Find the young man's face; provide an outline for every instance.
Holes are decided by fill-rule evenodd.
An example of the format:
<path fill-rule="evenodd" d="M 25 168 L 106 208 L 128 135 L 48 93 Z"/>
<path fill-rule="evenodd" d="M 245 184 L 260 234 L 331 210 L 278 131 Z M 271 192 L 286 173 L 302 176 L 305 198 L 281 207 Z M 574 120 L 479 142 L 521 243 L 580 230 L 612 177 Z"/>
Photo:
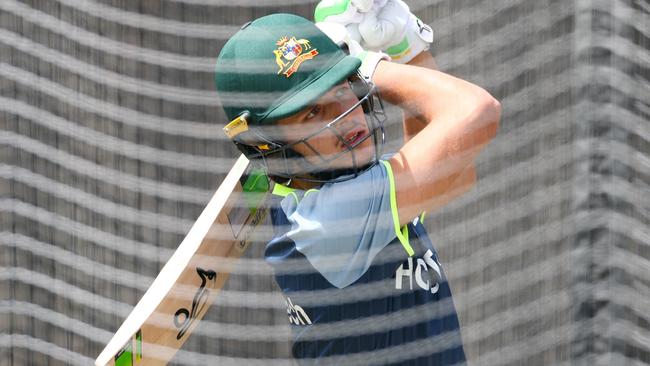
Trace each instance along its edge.
<path fill-rule="evenodd" d="M 335 87 L 312 104 L 296 114 L 281 120 L 276 124 L 280 129 L 285 141 L 292 143 L 307 138 L 306 141 L 297 143 L 293 148 L 315 166 L 338 169 L 343 168 L 362 167 L 373 159 L 375 152 L 375 147 L 372 138 L 366 138 L 364 142 L 358 143 L 370 133 L 362 107 L 359 105 L 348 114 L 327 128 L 312 136 L 315 133 L 355 106 L 359 101 L 346 80 Z M 338 154 L 343 152 L 340 156 L 332 159 Z"/>

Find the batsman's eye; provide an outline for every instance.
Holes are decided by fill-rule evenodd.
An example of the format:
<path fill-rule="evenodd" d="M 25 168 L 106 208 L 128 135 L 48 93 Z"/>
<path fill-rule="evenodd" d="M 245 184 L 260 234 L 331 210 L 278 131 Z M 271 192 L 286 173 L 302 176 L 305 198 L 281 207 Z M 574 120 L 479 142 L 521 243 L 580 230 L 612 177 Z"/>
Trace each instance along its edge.
<path fill-rule="evenodd" d="M 313 117 L 317 117 L 321 110 L 321 108 L 319 105 L 315 105 L 309 112 L 305 117 L 305 120 L 309 120 L 315 118 Z"/>

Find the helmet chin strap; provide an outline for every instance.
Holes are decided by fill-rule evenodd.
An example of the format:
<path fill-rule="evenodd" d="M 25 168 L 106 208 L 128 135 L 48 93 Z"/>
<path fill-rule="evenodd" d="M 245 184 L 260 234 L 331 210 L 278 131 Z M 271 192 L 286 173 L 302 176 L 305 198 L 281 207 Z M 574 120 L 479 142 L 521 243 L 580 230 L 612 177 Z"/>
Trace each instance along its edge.
<path fill-rule="evenodd" d="M 349 176 L 349 179 L 353 178 L 359 175 L 360 172 L 364 172 L 372 166 L 377 164 L 374 162 L 370 162 L 365 165 L 361 167 L 356 168 L 343 168 L 335 169 L 319 172 L 312 174 L 315 179 L 322 181 L 329 182 L 333 182 L 340 178 L 343 178 Z M 298 177 L 294 179 L 299 179 Z"/>

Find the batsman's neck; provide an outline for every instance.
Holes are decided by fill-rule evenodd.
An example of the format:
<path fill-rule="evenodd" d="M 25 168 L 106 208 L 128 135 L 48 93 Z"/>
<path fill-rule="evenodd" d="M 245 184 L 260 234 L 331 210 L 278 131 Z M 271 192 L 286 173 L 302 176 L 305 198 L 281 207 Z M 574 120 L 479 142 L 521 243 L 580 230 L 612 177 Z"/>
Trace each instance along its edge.
<path fill-rule="evenodd" d="M 318 183 L 301 180 L 292 180 L 290 184 L 289 185 L 290 188 L 293 188 L 303 190 L 307 190 L 317 188 L 321 186 L 322 185 Z"/>

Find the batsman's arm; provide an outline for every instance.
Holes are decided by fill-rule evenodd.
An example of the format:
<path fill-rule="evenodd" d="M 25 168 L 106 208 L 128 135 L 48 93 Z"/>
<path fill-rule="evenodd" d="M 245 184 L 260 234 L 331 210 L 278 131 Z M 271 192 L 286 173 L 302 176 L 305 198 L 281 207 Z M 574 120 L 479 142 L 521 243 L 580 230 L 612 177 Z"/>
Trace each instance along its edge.
<path fill-rule="evenodd" d="M 431 211 L 450 201 L 450 195 L 467 186 L 467 179 L 476 179 L 472 164 L 477 155 L 496 135 L 500 114 L 500 104 L 486 91 L 475 85 L 441 72 L 425 68 L 382 61 L 378 65 L 372 79 L 381 92 L 382 97 L 390 103 L 401 107 L 407 115 L 417 118 L 426 126 L 405 144 L 390 160 L 395 180 L 397 206 L 401 225 L 406 223 L 423 211 Z M 467 166 L 471 167 L 469 172 L 462 173 Z"/>
<path fill-rule="evenodd" d="M 415 116 L 411 113 L 405 113 L 403 120 L 403 128 L 404 142 L 406 143 L 426 126 L 427 122 L 422 120 L 417 116 Z M 438 68 L 434 58 L 428 51 L 423 51 L 408 62 L 409 65 L 422 67 L 434 70 L 438 70 Z"/>
<path fill-rule="evenodd" d="M 446 192 L 444 201 L 440 201 L 441 206 L 446 204 L 470 190 L 476 182 L 477 178 L 475 163 L 473 161 L 461 171 L 450 178 L 450 184 L 449 191 Z M 411 114 L 405 114 L 403 120 L 403 134 L 405 143 L 418 134 L 428 123 Z M 433 56 L 427 51 L 423 51 L 408 62 L 409 65 L 422 67 L 434 70 L 438 70 L 437 64 Z"/>

